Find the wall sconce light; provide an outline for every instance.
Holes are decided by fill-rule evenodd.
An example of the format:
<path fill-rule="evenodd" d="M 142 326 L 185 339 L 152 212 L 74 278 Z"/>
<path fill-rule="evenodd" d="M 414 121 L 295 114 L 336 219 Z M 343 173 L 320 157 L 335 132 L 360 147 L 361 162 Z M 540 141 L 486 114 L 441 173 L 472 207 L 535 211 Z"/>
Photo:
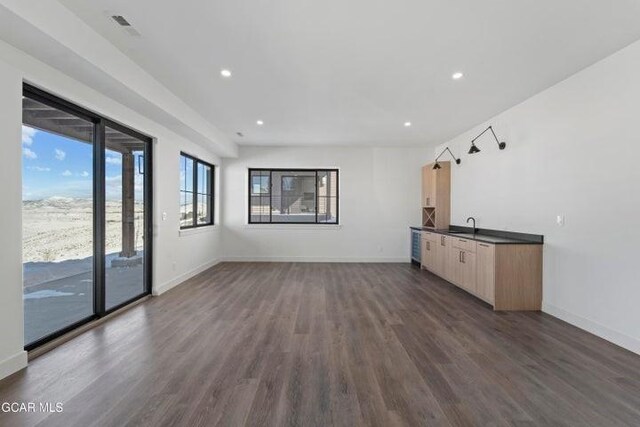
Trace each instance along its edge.
<path fill-rule="evenodd" d="M 500 150 L 504 150 L 506 146 L 506 142 L 500 142 L 497 137 L 492 127 L 493 126 L 490 126 L 487 128 L 477 136 L 471 141 L 471 146 L 468 152 L 468 154 L 473 154 L 477 153 L 481 151 L 474 143 L 474 142 L 490 129 L 497 143 Z"/>
<path fill-rule="evenodd" d="M 442 168 L 441 167 L 438 162 L 438 160 L 444 153 L 448 151 L 452 158 L 455 160 L 456 164 L 460 164 L 461 163 L 461 159 L 460 158 L 456 158 L 455 156 L 447 146 L 440 154 L 436 157 L 434 167 L 433 165 L 433 170 L 437 170 Z"/>

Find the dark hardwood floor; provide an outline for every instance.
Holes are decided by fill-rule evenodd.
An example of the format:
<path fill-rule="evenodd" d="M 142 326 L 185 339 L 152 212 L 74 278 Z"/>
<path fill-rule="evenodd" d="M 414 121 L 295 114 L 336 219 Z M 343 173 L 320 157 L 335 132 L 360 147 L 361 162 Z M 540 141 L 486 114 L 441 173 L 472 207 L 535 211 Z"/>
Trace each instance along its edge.
<path fill-rule="evenodd" d="M 269 426 L 520 425 L 585 426 L 640 425 L 640 357 L 542 313 L 494 313 L 488 306 L 429 273 L 407 264 L 223 263 L 160 297 L 145 302 L 31 362 L 29 368 L 0 382 L 0 402 L 63 402 L 64 413 L 0 414 L 0 426 L 40 425 L 45 426 L 216 426 L 264 425 Z"/>

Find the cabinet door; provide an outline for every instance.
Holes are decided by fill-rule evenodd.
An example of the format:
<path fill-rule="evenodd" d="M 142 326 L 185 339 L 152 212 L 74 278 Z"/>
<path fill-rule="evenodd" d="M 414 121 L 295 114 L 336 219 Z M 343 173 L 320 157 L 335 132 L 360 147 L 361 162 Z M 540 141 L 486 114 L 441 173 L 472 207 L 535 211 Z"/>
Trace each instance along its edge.
<path fill-rule="evenodd" d="M 432 272 L 434 271 L 435 261 L 434 242 L 423 238 L 422 241 L 421 251 L 422 261 L 421 263 L 423 268 L 425 268 Z"/>
<path fill-rule="evenodd" d="M 479 242 L 477 245 L 476 256 L 477 254 L 477 294 L 479 297 L 492 304 L 494 303 L 495 287 L 495 245 L 488 244 Z"/>
<path fill-rule="evenodd" d="M 460 285 L 467 290 L 473 293 L 476 293 L 476 258 L 475 253 L 468 251 L 461 251 L 460 266 Z"/>
<path fill-rule="evenodd" d="M 422 197 L 421 204 L 422 208 L 427 206 L 427 202 L 429 191 L 429 185 L 428 166 L 423 166 L 422 169 Z"/>
<path fill-rule="evenodd" d="M 425 165 L 422 169 L 422 190 L 423 194 L 422 207 L 431 207 L 435 206 L 435 175 L 431 164 Z"/>
<path fill-rule="evenodd" d="M 460 281 L 461 273 L 460 275 L 461 265 L 461 250 L 452 246 L 448 247 L 447 268 L 447 275 L 446 279 L 451 282 L 457 285 L 460 285 Z"/>
<path fill-rule="evenodd" d="M 440 276 L 448 280 L 448 254 L 449 254 L 448 237 L 443 235 L 439 235 L 436 244 L 436 259 L 435 272 Z"/>
<path fill-rule="evenodd" d="M 436 193 L 438 174 L 439 170 L 433 170 L 432 167 L 429 167 L 430 174 L 429 187 L 429 195 L 428 193 L 429 198 L 427 206 L 436 207 Z"/>

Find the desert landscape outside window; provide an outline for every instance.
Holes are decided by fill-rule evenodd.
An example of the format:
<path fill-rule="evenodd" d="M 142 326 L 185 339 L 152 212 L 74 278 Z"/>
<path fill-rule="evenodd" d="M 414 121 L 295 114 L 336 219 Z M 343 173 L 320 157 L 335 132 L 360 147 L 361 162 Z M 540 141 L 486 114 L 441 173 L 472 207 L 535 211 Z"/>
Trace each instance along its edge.
<path fill-rule="evenodd" d="M 42 343 L 62 332 L 102 315 L 146 293 L 148 288 L 146 246 L 147 214 L 145 206 L 148 195 L 146 165 L 150 164 L 147 157 L 148 141 L 114 123 L 74 108 L 50 95 L 24 86 L 22 135 L 23 165 L 23 293 L 25 320 L 25 343 L 28 348 Z"/>
<path fill-rule="evenodd" d="M 23 126 L 22 130 L 23 162 L 23 254 L 25 326 L 25 342 L 30 343 L 47 335 L 93 315 L 93 218 L 94 214 L 93 181 L 93 149 L 94 127 L 93 123 L 25 96 L 23 100 Z"/>

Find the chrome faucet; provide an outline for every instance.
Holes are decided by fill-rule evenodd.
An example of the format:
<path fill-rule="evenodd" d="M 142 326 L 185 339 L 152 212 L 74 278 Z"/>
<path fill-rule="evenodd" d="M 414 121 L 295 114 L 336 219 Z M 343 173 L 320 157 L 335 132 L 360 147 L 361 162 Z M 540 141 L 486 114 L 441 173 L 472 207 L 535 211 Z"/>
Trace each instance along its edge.
<path fill-rule="evenodd" d="M 474 217 L 469 217 L 466 222 L 469 223 L 469 221 L 473 221 L 473 234 L 475 237 L 476 231 L 476 221 Z"/>

